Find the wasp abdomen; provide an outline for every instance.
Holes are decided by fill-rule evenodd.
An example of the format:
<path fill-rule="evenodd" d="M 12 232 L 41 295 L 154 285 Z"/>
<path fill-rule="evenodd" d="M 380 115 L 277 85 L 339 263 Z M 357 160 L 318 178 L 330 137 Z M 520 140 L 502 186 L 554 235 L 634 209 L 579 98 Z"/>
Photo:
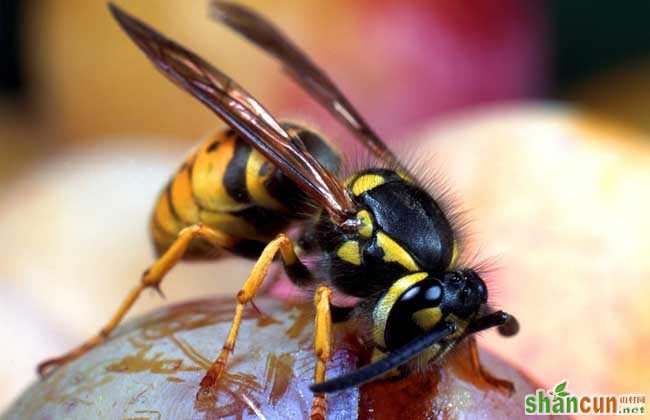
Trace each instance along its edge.
<path fill-rule="evenodd" d="M 151 229 L 154 244 L 158 253 L 164 252 L 172 243 L 183 228 L 197 224 L 203 224 L 230 236 L 234 245 L 229 251 L 245 256 L 256 257 L 266 243 L 287 228 L 289 222 L 306 218 L 315 208 L 298 187 L 260 153 L 243 140 L 232 130 L 225 130 L 210 136 L 191 154 L 177 171 L 160 194 L 152 216 Z M 311 131 L 292 124 L 283 124 L 284 128 L 298 135 L 312 154 L 333 166 L 338 167 L 338 158 L 321 137 Z M 216 257 L 215 249 L 197 238 L 190 246 L 187 257 Z"/>

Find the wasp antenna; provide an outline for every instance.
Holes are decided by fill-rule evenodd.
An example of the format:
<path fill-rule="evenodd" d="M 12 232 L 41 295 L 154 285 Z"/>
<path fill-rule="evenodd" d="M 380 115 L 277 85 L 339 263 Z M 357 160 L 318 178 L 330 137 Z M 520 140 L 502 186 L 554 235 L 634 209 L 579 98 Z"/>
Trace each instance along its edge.
<path fill-rule="evenodd" d="M 365 366 L 353 372 L 319 383 L 310 385 L 310 390 L 315 393 L 330 393 L 342 390 L 351 387 L 360 385 L 373 379 L 407 362 L 415 357 L 427 348 L 443 339 L 454 332 L 455 328 L 452 324 L 446 323 L 441 329 L 437 329 L 417 338 L 401 348 L 389 354 L 384 358 L 374 363 Z"/>
<path fill-rule="evenodd" d="M 468 334 L 476 333 L 490 328 L 497 327 L 499 332 L 503 336 L 512 336 L 518 333 L 519 328 L 519 324 L 516 318 L 510 314 L 499 310 L 479 318 L 475 320 L 468 326 L 467 331 Z"/>
<path fill-rule="evenodd" d="M 510 337 L 516 335 L 519 331 L 520 328 L 518 320 L 514 316 L 509 314 L 509 316 L 505 323 L 497 327 L 499 334 L 505 337 Z"/>

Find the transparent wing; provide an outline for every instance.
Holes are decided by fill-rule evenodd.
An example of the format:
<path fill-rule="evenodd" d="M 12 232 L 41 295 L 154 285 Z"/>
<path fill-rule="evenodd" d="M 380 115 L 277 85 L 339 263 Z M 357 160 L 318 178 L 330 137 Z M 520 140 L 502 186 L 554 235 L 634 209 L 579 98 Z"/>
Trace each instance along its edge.
<path fill-rule="evenodd" d="M 212 1 L 210 13 L 213 18 L 222 22 L 280 61 L 285 71 L 327 110 L 336 118 L 351 130 L 360 141 L 376 156 L 406 171 L 386 145 L 369 126 L 345 96 L 321 69 L 285 35 L 276 27 L 262 16 L 243 6 L 221 1 Z"/>
<path fill-rule="evenodd" d="M 341 225 L 353 222 L 355 207 L 344 188 L 333 174 L 329 172 L 309 153 L 300 139 L 289 135 L 262 105 L 234 81 L 198 56 L 112 4 L 109 4 L 109 9 L 122 28 L 160 71 L 172 81 L 198 99 L 219 116 L 241 136 L 293 181 L 309 196 L 325 208 L 335 222 Z"/>

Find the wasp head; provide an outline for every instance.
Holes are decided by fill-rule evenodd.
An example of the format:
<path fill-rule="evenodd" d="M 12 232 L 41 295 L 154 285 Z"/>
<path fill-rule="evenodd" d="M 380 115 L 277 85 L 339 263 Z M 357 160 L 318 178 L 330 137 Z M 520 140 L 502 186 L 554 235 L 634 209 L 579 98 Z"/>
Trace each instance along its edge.
<path fill-rule="evenodd" d="M 405 276 L 398 280 L 379 300 L 374 310 L 375 332 L 375 341 L 383 349 L 389 351 L 402 347 L 414 339 L 438 327 L 444 323 L 453 323 L 459 335 L 477 315 L 481 306 L 487 302 L 487 287 L 478 274 L 472 270 L 448 272 L 441 276 L 437 276 L 422 272 Z"/>

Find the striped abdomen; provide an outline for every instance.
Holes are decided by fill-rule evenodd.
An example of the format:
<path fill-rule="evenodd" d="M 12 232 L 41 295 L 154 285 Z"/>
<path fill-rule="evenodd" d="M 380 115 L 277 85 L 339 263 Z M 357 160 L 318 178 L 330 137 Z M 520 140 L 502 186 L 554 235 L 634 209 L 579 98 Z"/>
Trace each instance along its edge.
<path fill-rule="evenodd" d="M 160 253 L 167 249 L 184 227 L 201 223 L 231 236 L 235 244 L 230 251 L 246 256 L 256 256 L 267 242 L 286 229 L 291 221 L 306 218 L 314 208 L 297 186 L 231 130 L 225 130 L 212 135 L 201 144 L 198 150 L 186 159 L 159 196 L 151 222 L 151 231 L 156 250 Z M 284 123 L 285 130 L 295 130 L 307 147 L 324 166 L 333 171 L 337 170 L 339 158 L 316 133 L 292 124 Z M 189 256 L 211 257 L 215 250 L 198 240 L 190 246 Z"/>

